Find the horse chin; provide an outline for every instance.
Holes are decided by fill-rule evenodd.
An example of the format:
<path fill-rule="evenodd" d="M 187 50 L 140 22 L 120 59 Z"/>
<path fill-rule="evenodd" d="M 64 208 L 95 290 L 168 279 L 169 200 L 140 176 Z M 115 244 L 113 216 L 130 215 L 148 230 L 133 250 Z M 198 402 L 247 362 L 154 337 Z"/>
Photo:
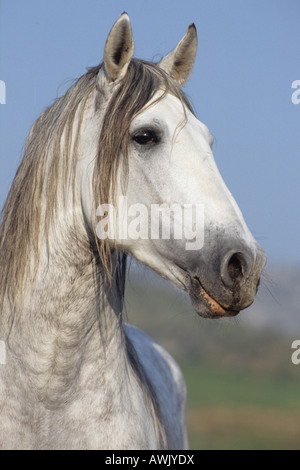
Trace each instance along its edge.
<path fill-rule="evenodd" d="M 234 317 L 239 313 L 241 309 L 237 309 L 233 307 L 227 308 L 223 306 L 216 300 L 210 295 L 206 291 L 200 281 L 198 277 L 191 278 L 189 293 L 193 307 L 198 315 L 205 318 L 213 318 Z"/>

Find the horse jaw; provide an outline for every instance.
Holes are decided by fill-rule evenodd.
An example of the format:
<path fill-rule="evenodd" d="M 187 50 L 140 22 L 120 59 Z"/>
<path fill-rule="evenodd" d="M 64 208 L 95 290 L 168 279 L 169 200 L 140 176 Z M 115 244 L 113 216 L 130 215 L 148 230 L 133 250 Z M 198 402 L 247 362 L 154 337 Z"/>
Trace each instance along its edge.
<path fill-rule="evenodd" d="M 161 99 L 161 92 L 158 92 L 146 109 L 133 120 L 130 131 L 131 135 L 136 135 L 139 129 L 151 129 L 160 136 L 156 145 L 142 146 L 132 143 L 130 149 L 130 172 L 126 194 L 128 207 L 138 204 L 147 209 L 144 216 L 139 219 L 140 226 L 148 225 L 148 235 L 118 240 L 119 246 L 180 288 L 188 291 L 195 309 L 199 315 L 206 317 L 233 316 L 253 302 L 261 272 L 265 263 L 265 255 L 253 237 L 247 226 L 236 202 L 224 182 L 215 163 L 211 147 L 212 139 L 209 130 L 173 96 L 168 94 Z M 185 210 L 186 206 L 203 206 L 202 231 L 202 244 L 193 243 L 186 235 L 186 227 L 182 224 L 182 238 L 173 235 L 178 232 L 178 227 L 173 226 L 173 232 L 167 237 L 152 237 L 151 218 L 153 205 L 160 205 L 170 212 L 175 205 Z"/>

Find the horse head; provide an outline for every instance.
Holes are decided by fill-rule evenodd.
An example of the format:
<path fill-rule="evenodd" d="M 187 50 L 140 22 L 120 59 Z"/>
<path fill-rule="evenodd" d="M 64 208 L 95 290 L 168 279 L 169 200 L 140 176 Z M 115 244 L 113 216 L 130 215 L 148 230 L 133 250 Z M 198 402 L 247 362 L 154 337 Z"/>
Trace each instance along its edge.
<path fill-rule="evenodd" d="M 103 108 L 103 121 L 99 145 L 103 149 L 114 139 L 119 142 L 114 147 L 113 157 L 105 167 L 108 151 L 104 152 L 94 167 L 94 194 L 99 192 L 97 215 L 102 218 L 96 229 L 97 237 L 110 246 L 130 254 L 182 289 L 188 291 L 194 307 L 198 314 L 205 317 L 233 316 L 253 302 L 266 257 L 248 229 L 238 206 L 225 184 L 217 168 L 212 151 L 213 138 L 206 125 L 198 120 L 181 88 L 189 77 L 193 67 L 197 48 L 197 35 L 195 25 L 191 25 L 178 45 L 157 64 L 133 59 L 134 45 L 129 17 L 125 12 L 116 22 L 108 36 L 104 52 L 104 61 L 98 72 L 97 88 Z M 110 182 L 105 188 L 97 186 L 100 177 Z"/>

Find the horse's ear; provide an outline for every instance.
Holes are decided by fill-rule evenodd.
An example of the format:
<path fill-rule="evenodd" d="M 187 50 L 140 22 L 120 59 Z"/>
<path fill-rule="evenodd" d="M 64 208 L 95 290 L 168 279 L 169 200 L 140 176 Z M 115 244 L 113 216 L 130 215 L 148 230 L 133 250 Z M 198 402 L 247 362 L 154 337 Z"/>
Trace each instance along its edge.
<path fill-rule="evenodd" d="M 124 12 L 118 19 L 113 26 L 107 38 L 104 53 L 104 64 L 107 75 L 110 82 L 115 82 L 121 79 L 125 76 L 129 64 L 132 58 L 134 50 L 134 44 L 130 21 L 129 16 Z"/>
<path fill-rule="evenodd" d="M 195 25 L 191 24 L 188 29 L 185 35 L 175 48 L 160 61 L 158 65 L 165 71 L 182 87 L 188 79 L 192 71 L 196 55 L 197 49 L 197 33 Z"/>

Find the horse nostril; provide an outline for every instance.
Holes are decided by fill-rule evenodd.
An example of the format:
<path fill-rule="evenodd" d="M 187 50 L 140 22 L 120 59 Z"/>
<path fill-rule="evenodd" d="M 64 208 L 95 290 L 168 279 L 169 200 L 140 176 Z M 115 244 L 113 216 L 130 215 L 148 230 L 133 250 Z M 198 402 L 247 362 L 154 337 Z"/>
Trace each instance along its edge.
<path fill-rule="evenodd" d="M 221 267 L 221 277 L 223 282 L 226 287 L 231 288 L 240 284 L 248 276 L 251 269 L 251 259 L 249 254 L 245 251 L 239 251 L 231 250 L 225 256 L 222 262 Z"/>
<path fill-rule="evenodd" d="M 236 253 L 231 256 L 231 257 L 228 262 L 227 271 L 230 278 L 234 283 L 238 283 L 243 279 L 244 275 L 244 264 L 245 262 L 241 254 L 237 253 Z"/>

